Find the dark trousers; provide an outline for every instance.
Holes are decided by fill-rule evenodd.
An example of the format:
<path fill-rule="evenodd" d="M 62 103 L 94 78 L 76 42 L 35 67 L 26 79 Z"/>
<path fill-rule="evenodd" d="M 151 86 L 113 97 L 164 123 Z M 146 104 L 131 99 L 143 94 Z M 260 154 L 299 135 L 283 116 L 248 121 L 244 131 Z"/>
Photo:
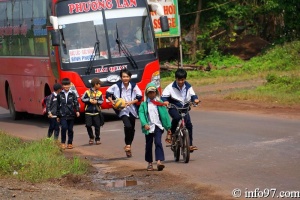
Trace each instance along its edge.
<path fill-rule="evenodd" d="M 171 132 L 174 133 L 175 133 L 177 125 L 181 118 L 180 114 L 178 112 L 175 108 L 170 108 L 169 111 L 169 113 L 172 119 L 171 126 Z M 188 129 L 189 133 L 190 144 L 192 147 L 193 141 L 193 126 L 191 121 L 190 116 L 188 113 L 184 118 L 186 127 Z"/>
<path fill-rule="evenodd" d="M 100 118 L 99 114 L 95 115 L 91 115 L 85 114 L 85 121 L 88 134 L 90 139 L 95 139 L 95 141 L 100 141 Z M 95 132 L 95 136 L 94 136 L 92 128 L 92 126 L 94 126 Z"/>
<path fill-rule="evenodd" d="M 59 126 L 59 122 L 57 122 L 57 118 L 49 118 L 49 122 L 48 135 L 47 134 L 48 138 L 52 137 L 53 132 L 54 130 L 54 139 L 57 140 L 59 136 L 59 132 L 60 130 Z"/>
<path fill-rule="evenodd" d="M 163 147 L 162 144 L 161 140 L 163 132 L 160 128 L 156 126 L 155 129 L 154 133 L 150 133 L 147 135 L 145 135 L 146 140 L 145 157 L 145 161 L 149 162 L 153 162 L 153 153 L 152 149 L 153 145 L 153 141 L 154 141 L 155 147 L 155 158 L 156 162 L 158 160 L 163 161 L 165 160 Z"/>
<path fill-rule="evenodd" d="M 124 126 L 125 140 L 125 144 L 127 145 L 131 145 L 133 141 L 135 133 L 135 122 L 136 118 L 130 113 L 129 117 L 125 115 L 121 116 L 121 118 L 123 122 Z"/>
<path fill-rule="evenodd" d="M 68 130 L 68 142 L 66 143 L 71 144 L 72 144 L 73 140 L 74 133 L 73 131 L 74 119 L 69 119 L 64 118 L 60 119 L 61 121 L 61 143 L 65 143 L 66 141 L 66 133 Z"/>

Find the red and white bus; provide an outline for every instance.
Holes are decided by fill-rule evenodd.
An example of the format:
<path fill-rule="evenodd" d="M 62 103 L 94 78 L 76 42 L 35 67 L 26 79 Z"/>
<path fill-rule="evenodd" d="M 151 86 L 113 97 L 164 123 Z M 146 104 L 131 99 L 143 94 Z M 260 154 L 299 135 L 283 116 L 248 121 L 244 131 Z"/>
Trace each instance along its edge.
<path fill-rule="evenodd" d="M 21 118 L 24 113 L 42 114 L 41 100 L 51 93 L 53 84 L 66 77 L 70 78 L 72 85 L 71 89 L 75 91 L 79 98 L 90 85 L 90 81 L 93 77 L 97 77 L 103 82 L 101 90 L 104 95 L 107 88 L 120 79 L 119 71 L 124 68 L 128 68 L 132 73 L 132 81 L 135 81 L 142 91 L 150 81 L 160 84 L 160 70 L 152 22 L 149 9 L 160 13 L 163 9 L 156 3 L 144 0 L 0 0 L 0 106 L 9 109 L 13 119 Z M 125 26 L 130 29 L 131 33 L 137 40 L 136 45 L 126 44 L 124 34 L 120 31 Z M 161 27 L 163 31 L 168 30 L 167 20 L 163 15 Z M 112 107 L 106 100 L 101 107 L 105 109 Z M 85 106 L 81 105 L 81 113 Z"/>

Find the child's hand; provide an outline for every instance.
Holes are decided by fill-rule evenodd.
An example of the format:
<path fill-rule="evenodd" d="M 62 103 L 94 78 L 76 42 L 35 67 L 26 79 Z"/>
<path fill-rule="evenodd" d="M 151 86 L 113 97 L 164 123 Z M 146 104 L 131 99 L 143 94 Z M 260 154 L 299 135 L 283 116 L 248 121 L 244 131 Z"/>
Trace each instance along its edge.
<path fill-rule="evenodd" d="M 148 125 L 146 125 L 144 126 L 145 130 L 150 130 L 150 126 Z"/>
<path fill-rule="evenodd" d="M 167 130 L 167 134 L 170 135 L 172 134 L 171 130 Z"/>
<path fill-rule="evenodd" d="M 168 107 L 169 103 L 170 102 L 167 101 L 163 102 L 164 105 Z"/>
<path fill-rule="evenodd" d="M 79 117 L 80 115 L 80 113 L 78 112 L 76 112 L 76 116 Z"/>

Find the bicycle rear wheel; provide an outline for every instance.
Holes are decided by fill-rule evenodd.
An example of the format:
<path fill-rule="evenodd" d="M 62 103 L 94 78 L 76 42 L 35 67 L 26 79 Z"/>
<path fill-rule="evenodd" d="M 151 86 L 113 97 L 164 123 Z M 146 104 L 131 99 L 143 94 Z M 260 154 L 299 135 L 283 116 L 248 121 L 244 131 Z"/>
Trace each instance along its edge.
<path fill-rule="evenodd" d="M 185 163 L 188 163 L 190 159 L 190 146 L 189 133 L 187 129 L 183 129 L 182 131 L 183 135 L 182 142 L 182 151 L 183 159 Z"/>
<path fill-rule="evenodd" d="M 175 137 L 174 135 L 172 143 L 174 156 L 174 160 L 177 162 L 179 161 L 180 155 L 180 144 L 178 142 L 178 136 Z"/>

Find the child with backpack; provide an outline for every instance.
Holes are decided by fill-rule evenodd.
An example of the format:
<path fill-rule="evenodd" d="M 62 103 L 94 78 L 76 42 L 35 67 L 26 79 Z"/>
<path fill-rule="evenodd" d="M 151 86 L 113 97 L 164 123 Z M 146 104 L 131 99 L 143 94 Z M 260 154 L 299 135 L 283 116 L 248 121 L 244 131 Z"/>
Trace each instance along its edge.
<path fill-rule="evenodd" d="M 134 138 L 135 132 L 135 119 L 138 118 L 138 112 L 136 103 L 142 100 L 142 94 L 139 88 L 134 82 L 130 81 L 132 73 L 127 69 L 121 69 L 120 74 L 121 80 L 116 83 L 108 88 L 106 92 L 106 97 L 114 106 L 116 98 L 121 98 L 125 99 L 125 106 L 122 110 L 118 110 L 114 109 L 116 113 L 122 120 L 124 125 L 125 141 L 125 145 L 124 149 L 127 157 L 132 157 L 131 146 Z"/>
<path fill-rule="evenodd" d="M 73 129 L 75 117 L 79 117 L 80 115 L 79 109 L 79 105 L 76 94 L 72 91 L 70 90 L 71 84 L 70 79 L 68 78 L 63 78 L 62 80 L 62 84 L 63 90 L 58 94 L 57 101 L 57 120 L 60 121 L 61 125 L 61 148 L 63 149 L 68 148 L 66 149 L 73 149 L 73 141 L 74 133 Z M 67 148 L 66 146 L 66 135 L 68 131 L 68 135 Z"/>
<path fill-rule="evenodd" d="M 100 89 L 100 83 L 101 85 L 100 79 L 96 77 L 91 80 L 91 85 L 92 87 L 90 89 L 86 90 L 81 99 L 84 104 L 85 102 L 85 121 L 87 130 L 89 137 L 89 143 L 90 145 L 94 144 L 94 139 L 97 146 L 100 144 L 100 131 L 101 119 L 100 117 L 101 107 L 100 107 L 103 102 L 102 93 L 99 89 Z M 95 136 L 93 133 L 92 126 L 94 126 L 95 130 Z"/>
<path fill-rule="evenodd" d="M 53 91 L 50 95 L 46 97 L 46 112 L 49 119 L 49 123 L 48 134 L 47 133 L 48 138 L 52 137 L 54 130 L 54 139 L 57 140 L 59 136 L 59 132 L 60 130 L 59 126 L 59 122 L 57 122 L 57 115 L 56 117 L 57 111 L 57 95 L 61 92 L 62 88 L 61 84 L 57 83 L 56 82 L 53 86 Z"/>

